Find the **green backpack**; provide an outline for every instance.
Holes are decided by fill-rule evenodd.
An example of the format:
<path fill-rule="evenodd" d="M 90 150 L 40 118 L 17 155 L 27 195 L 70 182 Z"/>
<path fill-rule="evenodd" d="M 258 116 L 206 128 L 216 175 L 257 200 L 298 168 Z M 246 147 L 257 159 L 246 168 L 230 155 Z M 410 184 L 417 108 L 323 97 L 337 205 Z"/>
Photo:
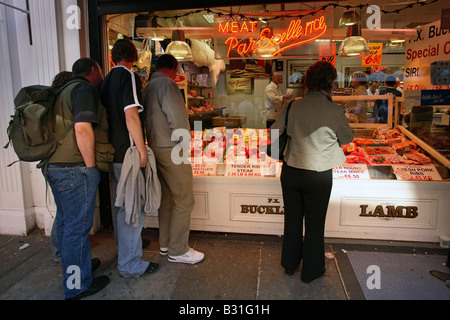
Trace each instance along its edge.
<path fill-rule="evenodd" d="M 50 87 L 37 85 L 25 87 L 20 90 L 14 100 L 15 108 L 7 130 L 9 141 L 3 148 L 7 148 L 11 143 L 20 161 L 32 162 L 39 161 L 38 168 L 44 165 L 54 153 L 63 137 L 74 127 L 74 124 L 68 127 L 66 131 L 61 136 L 57 136 L 54 131 L 55 121 L 54 105 L 59 94 L 70 82 L 56 91 Z M 11 166 L 16 161 L 7 166 Z"/>

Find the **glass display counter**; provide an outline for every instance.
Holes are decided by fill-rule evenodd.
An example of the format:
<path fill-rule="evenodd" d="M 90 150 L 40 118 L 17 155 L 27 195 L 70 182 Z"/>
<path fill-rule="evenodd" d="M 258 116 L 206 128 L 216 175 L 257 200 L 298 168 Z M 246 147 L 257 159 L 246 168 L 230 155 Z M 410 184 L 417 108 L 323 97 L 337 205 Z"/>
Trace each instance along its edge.
<path fill-rule="evenodd" d="M 355 139 L 350 144 L 342 146 L 347 162 L 333 170 L 333 189 L 328 210 L 325 232 L 326 237 L 438 242 L 441 235 L 449 235 L 450 215 L 450 184 L 448 171 L 450 167 L 439 154 L 433 153 L 429 146 L 402 126 L 393 126 L 394 117 L 394 97 L 382 97 L 388 101 L 388 123 L 351 123 L 356 133 Z M 270 129 L 228 129 L 224 127 L 192 132 L 190 159 L 193 168 L 196 205 L 192 213 L 191 230 L 282 235 L 284 226 L 284 210 L 280 179 L 282 163 L 267 156 L 264 150 L 270 142 Z M 158 227 L 157 217 L 148 216 L 145 226 Z M 351 101 L 346 97 L 339 97 L 340 101 Z M 359 101 L 368 101 L 375 99 L 367 97 Z"/>

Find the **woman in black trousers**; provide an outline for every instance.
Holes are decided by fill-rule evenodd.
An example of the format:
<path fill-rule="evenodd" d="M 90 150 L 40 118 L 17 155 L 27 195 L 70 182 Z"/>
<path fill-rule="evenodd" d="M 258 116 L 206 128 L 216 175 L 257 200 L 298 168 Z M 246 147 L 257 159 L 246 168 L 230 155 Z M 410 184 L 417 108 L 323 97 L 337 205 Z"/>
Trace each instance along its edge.
<path fill-rule="evenodd" d="M 285 268 L 286 273 L 292 276 L 302 261 L 301 280 L 307 284 L 325 273 L 325 263 L 324 236 L 325 220 L 332 187 L 332 168 L 340 165 L 346 161 L 341 146 L 350 143 L 354 137 L 354 132 L 348 123 L 344 108 L 332 102 L 330 94 L 333 83 L 337 76 L 336 70 L 329 62 L 319 61 L 309 67 L 305 76 L 305 85 L 308 91 L 303 98 L 294 102 L 289 112 L 287 132 L 289 141 L 286 149 L 281 177 L 284 206 L 285 220 L 281 265 Z M 286 117 L 286 107 L 281 113 L 279 118 L 271 128 L 283 130 Z M 305 225 L 305 233 L 303 236 L 303 221 Z"/>

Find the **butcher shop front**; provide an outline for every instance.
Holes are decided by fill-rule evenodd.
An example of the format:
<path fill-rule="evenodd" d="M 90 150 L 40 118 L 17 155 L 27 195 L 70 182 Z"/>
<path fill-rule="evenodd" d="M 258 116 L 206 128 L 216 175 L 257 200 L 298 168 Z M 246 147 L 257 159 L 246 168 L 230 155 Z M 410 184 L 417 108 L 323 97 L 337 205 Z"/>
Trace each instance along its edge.
<path fill-rule="evenodd" d="M 269 75 L 277 71 L 282 77 L 281 91 L 291 93 L 293 99 L 301 99 L 304 89 L 302 80 L 309 65 L 319 60 L 331 61 L 339 73 L 331 98 L 343 107 L 356 135 L 350 144 L 342 146 L 347 162 L 333 170 L 333 188 L 327 215 L 325 237 L 439 242 L 440 237 L 450 236 L 450 152 L 449 118 L 450 94 L 450 56 L 447 49 L 450 42 L 449 26 L 441 25 L 442 2 L 431 2 L 421 6 L 390 5 L 382 1 L 370 1 L 368 5 L 355 5 L 351 2 L 313 2 L 257 3 L 243 6 L 221 1 L 221 6 L 204 8 L 195 3 L 179 4 L 178 10 L 162 4 L 150 4 L 145 2 L 97 1 L 97 6 L 90 4 L 89 17 L 99 24 L 90 30 L 91 56 L 101 61 L 105 73 L 112 67 L 108 52 L 117 39 L 128 38 L 134 42 L 140 54 L 140 59 L 134 69 L 140 76 L 145 87 L 159 54 L 170 52 L 175 41 L 188 44 L 190 53 L 179 57 L 178 83 L 185 100 L 191 123 L 191 149 L 186 151 L 194 173 L 195 208 L 192 213 L 191 230 L 204 231 L 282 235 L 284 220 L 283 200 L 280 182 L 281 162 L 267 155 L 267 148 L 276 133 L 266 127 L 265 88 L 270 82 Z M 353 56 L 343 48 L 352 36 L 363 38 L 367 48 Z M 357 12 L 359 33 L 353 35 L 354 29 L 341 24 L 340 20 L 347 11 Z M 365 88 L 364 93 L 351 86 L 362 72 Z M 383 91 L 390 87 L 389 76 L 397 80 L 394 88 L 399 94 L 383 95 Z M 145 227 L 158 227 L 157 215 L 148 215 Z M 426 18 L 423 25 L 412 25 L 418 14 Z M 363 119 L 354 114 L 355 107 L 365 111 Z M 427 54 L 423 51 L 419 48 L 430 48 Z"/>

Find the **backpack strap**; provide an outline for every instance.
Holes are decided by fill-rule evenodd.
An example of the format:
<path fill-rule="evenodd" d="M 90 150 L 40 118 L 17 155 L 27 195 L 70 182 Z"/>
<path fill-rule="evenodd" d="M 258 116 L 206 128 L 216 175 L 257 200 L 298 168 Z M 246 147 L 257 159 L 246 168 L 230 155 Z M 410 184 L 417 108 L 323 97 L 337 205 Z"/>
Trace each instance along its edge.
<path fill-rule="evenodd" d="M 48 178 L 47 174 L 48 166 L 48 159 L 45 160 L 43 160 L 38 163 L 37 168 L 41 168 L 44 167 L 43 171 L 44 179 L 45 177 L 46 188 L 45 186 L 46 191 L 45 195 L 46 207 L 50 215 L 53 219 L 55 218 L 52 214 L 49 208 L 48 203 Z M 63 86 L 55 91 L 56 98 L 57 97 L 58 97 L 64 89 L 76 82 L 82 82 L 82 80 L 71 80 Z M 75 122 L 73 122 L 63 133 L 60 140 L 62 140 L 68 132 L 74 128 Z"/>

